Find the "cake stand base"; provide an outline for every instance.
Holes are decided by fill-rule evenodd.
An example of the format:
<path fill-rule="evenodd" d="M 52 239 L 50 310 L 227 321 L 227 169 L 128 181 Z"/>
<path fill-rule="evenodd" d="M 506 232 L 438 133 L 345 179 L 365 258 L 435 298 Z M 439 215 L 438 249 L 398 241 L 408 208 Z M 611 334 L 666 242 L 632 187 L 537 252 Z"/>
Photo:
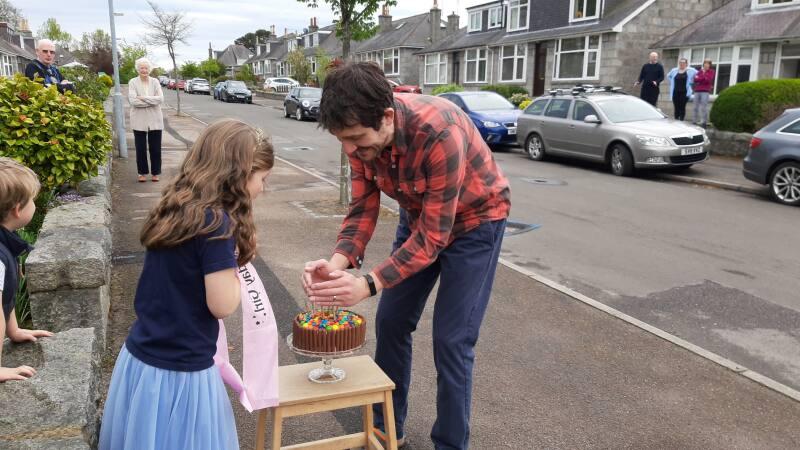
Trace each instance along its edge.
<path fill-rule="evenodd" d="M 346 376 L 346 373 L 343 369 L 332 366 L 332 359 L 323 359 L 323 367 L 314 369 L 307 374 L 310 381 L 323 384 L 334 383 L 344 380 Z"/>

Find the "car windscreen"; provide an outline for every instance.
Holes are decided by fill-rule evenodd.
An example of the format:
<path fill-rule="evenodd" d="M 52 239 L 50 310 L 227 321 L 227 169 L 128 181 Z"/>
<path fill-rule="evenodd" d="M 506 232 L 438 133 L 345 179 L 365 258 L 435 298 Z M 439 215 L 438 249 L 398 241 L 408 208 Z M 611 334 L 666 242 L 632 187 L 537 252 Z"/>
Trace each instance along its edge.
<path fill-rule="evenodd" d="M 300 89 L 298 97 L 306 99 L 321 99 L 321 89 L 309 88 Z"/>
<path fill-rule="evenodd" d="M 488 95 L 465 95 L 460 97 L 466 105 L 468 109 L 473 111 L 492 110 L 511 110 L 516 109 L 509 101 L 499 95 L 486 94 Z"/>
<path fill-rule="evenodd" d="M 655 107 L 639 99 L 631 97 L 618 97 L 606 99 L 597 100 L 596 103 L 612 123 L 621 123 L 648 120 L 661 119 L 665 117 Z"/>
<path fill-rule="evenodd" d="M 246 86 L 244 82 L 240 81 L 229 81 L 229 87 L 240 88 L 242 89 L 246 89 Z"/>

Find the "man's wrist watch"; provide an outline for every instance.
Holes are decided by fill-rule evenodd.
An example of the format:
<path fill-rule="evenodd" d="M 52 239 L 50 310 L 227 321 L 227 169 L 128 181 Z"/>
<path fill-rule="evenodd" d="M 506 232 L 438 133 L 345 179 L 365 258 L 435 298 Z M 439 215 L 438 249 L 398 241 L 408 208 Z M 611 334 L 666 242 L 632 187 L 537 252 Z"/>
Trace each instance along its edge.
<path fill-rule="evenodd" d="M 370 296 L 373 296 L 377 294 L 377 291 L 373 277 L 369 274 L 366 274 L 362 276 L 366 281 L 370 292 Z"/>

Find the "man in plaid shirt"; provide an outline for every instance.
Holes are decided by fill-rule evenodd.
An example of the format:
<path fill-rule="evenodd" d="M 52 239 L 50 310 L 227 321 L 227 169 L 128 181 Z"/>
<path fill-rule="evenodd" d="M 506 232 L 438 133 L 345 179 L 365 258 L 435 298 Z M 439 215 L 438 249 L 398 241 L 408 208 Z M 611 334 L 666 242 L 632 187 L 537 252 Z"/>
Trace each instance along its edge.
<path fill-rule="evenodd" d="M 357 63 L 339 67 L 327 76 L 320 107 L 319 123 L 339 139 L 350 160 L 353 198 L 331 259 L 307 262 L 302 281 L 311 301 L 320 305 L 352 306 L 382 290 L 376 317 L 376 362 L 397 385 L 393 395 L 397 436 L 402 444 L 411 371 L 412 336 L 434 284 L 440 280 L 433 317 L 433 347 L 437 372 L 437 418 L 430 436 L 437 449 L 466 449 L 469 442 L 469 421 L 474 348 L 490 295 L 510 204 L 509 185 L 471 119 L 451 102 L 435 97 L 410 94 L 394 94 L 377 64 Z M 379 217 L 381 192 L 395 199 L 402 208 L 392 255 L 360 277 L 344 270 L 361 267 L 365 250 Z M 384 430 L 382 410 L 375 407 L 375 427 Z"/>

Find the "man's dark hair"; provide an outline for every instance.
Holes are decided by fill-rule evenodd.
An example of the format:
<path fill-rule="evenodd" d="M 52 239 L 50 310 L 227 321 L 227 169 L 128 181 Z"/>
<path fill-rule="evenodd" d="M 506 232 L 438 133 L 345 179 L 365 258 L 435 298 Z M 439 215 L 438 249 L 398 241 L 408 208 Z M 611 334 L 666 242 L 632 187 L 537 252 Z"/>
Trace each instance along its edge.
<path fill-rule="evenodd" d="M 325 79 L 323 92 L 320 103 L 319 122 L 320 126 L 330 131 L 338 131 L 348 127 L 359 125 L 379 130 L 385 109 L 393 106 L 393 92 L 382 71 L 377 64 L 371 62 L 345 63 L 331 71 Z"/>

